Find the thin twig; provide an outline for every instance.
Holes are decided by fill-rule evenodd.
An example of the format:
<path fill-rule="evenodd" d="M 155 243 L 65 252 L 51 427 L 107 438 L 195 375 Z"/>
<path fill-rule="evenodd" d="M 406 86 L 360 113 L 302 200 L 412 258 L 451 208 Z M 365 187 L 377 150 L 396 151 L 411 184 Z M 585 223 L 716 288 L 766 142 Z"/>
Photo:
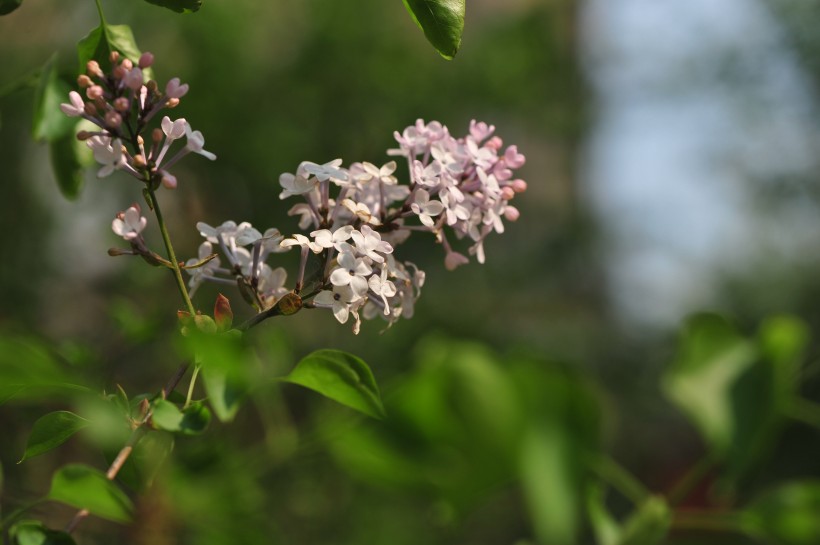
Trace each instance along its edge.
<path fill-rule="evenodd" d="M 146 432 L 145 427 L 152 415 L 152 411 L 149 410 L 141 421 L 136 426 L 129 437 L 125 445 L 119 452 L 109 467 L 106 473 L 106 479 L 113 481 L 125 463 L 132 453 L 134 448 L 142 437 Z M 162 390 L 160 395 L 163 399 L 175 389 L 190 366 L 190 362 L 184 362 L 177 370 Z M 82 509 L 77 512 L 66 527 L 65 532 L 71 534 L 77 527 L 82 520 L 89 516 L 90 512 L 86 509 Z"/>

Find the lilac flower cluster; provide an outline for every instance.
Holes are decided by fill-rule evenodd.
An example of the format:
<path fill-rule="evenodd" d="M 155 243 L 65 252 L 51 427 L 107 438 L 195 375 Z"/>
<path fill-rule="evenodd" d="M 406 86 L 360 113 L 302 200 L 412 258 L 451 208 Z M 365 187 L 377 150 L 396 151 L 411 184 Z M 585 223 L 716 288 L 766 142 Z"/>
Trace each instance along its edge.
<path fill-rule="evenodd" d="M 147 80 L 146 73 L 154 61 L 150 53 L 143 53 L 136 64 L 128 58 L 122 58 L 116 50 L 110 55 L 111 70 L 104 73 L 96 60 L 87 62 L 86 73 L 78 77 L 78 86 L 85 90 L 86 100 L 76 90 L 69 93 L 70 102 L 61 104 L 61 110 L 70 117 L 80 117 L 97 126 L 99 130 L 78 132 L 78 138 L 86 141 L 96 161 L 102 165 L 98 173 L 98 177 L 106 177 L 120 168 L 142 181 L 158 187 L 160 183 L 170 189 L 175 188 L 178 180 L 167 170 L 188 153 L 194 152 L 213 160 L 215 155 L 205 150 L 203 133 L 192 129 L 185 119 L 172 120 L 166 116 L 162 119 L 160 128 L 155 128 L 151 133 L 151 143 L 147 148 L 142 135 L 151 120 L 164 108 L 175 108 L 188 90 L 188 85 L 180 83 L 178 78 L 172 78 L 161 92 L 155 80 Z M 173 142 L 184 137 L 187 143 L 166 161 L 166 156 Z"/>
<path fill-rule="evenodd" d="M 447 238 L 446 227 L 459 239 L 468 238 L 473 242 L 468 251 L 482 264 L 485 260 L 483 241 L 490 232 L 504 232 L 503 219 L 515 221 L 519 211 L 508 202 L 526 189 L 526 182 L 514 178 L 513 171 L 524 164 L 525 159 L 515 146 L 504 147 L 501 139 L 493 135 L 494 127 L 473 121 L 467 136 L 456 140 L 441 123 L 420 121 L 395 135 L 400 147 L 387 153 L 407 158 L 410 184 L 400 184 L 395 174 L 398 165 L 393 160 L 380 167 L 364 161 L 344 168 L 340 158 L 324 164 L 303 161 L 294 172 L 280 175 L 281 199 L 298 196 L 304 200 L 291 208 L 288 214 L 299 217 L 299 228 L 310 233 L 284 237 L 275 228 L 261 234 L 248 223 L 227 222 L 216 229 L 201 223 L 197 227 L 207 240 L 200 248 L 199 263 L 207 257 L 217 243 L 231 268 L 220 268 L 216 260 L 191 271 L 191 289 L 195 289 L 205 280 L 230 283 L 233 276 L 260 311 L 272 307 L 287 291 L 284 287 L 286 275 L 283 269 L 271 269 L 264 261 L 270 254 L 298 247 L 301 251 L 300 268 L 294 291 L 308 307 L 330 309 L 341 324 L 354 317 L 354 332 L 358 332 L 361 320 L 381 316 L 391 325 L 401 317 L 411 317 L 426 275 L 413 264 L 399 262 L 393 255 L 394 247 L 407 239 L 413 231 L 430 231 L 445 248 L 448 270 L 470 261 L 465 255 L 454 250 Z M 310 254 L 319 255 L 325 265 L 311 281 L 319 287 L 303 293 L 306 260 Z M 195 259 L 188 262 L 192 268 L 199 261 Z"/>

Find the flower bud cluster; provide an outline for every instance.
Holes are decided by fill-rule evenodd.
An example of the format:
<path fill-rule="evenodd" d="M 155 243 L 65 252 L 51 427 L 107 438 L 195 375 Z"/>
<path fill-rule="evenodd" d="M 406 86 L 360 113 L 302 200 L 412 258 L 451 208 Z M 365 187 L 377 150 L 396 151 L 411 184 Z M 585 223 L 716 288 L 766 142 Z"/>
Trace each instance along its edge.
<path fill-rule="evenodd" d="M 200 131 L 194 131 L 184 119 L 173 121 L 166 116 L 162 119 L 161 128 L 154 129 L 147 145 L 142 135 L 148 128 L 149 122 L 163 109 L 176 107 L 188 90 L 188 84 L 181 84 L 178 78 L 171 79 L 161 91 L 156 81 L 146 79 L 146 72 L 153 63 L 153 55 L 144 52 L 136 63 L 115 51 L 109 56 L 110 68 L 106 73 L 94 59 L 87 63 L 86 73 L 78 77 L 78 85 L 84 92 L 85 98 L 77 91 L 69 92 L 69 103 L 60 104 L 61 111 L 71 117 L 80 117 L 96 125 L 99 130 L 93 131 L 82 130 L 76 135 L 80 140 L 84 140 L 92 151 L 95 160 L 102 166 L 98 172 L 99 177 L 108 176 L 116 170 L 121 169 L 155 188 L 161 184 L 168 188 L 175 188 L 178 180 L 167 170 L 176 162 L 192 151 L 213 160 L 216 156 L 203 149 L 204 139 Z M 186 145 L 163 163 L 171 143 L 186 137 Z"/>
<path fill-rule="evenodd" d="M 305 161 L 294 172 L 280 175 L 281 199 L 297 196 L 304 200 L 291 208 L 288 214 L 299 217 L 299 226 L 304 232 L 285 238 L 274 228 L 262 234 L 247 223 L 227 222 L 216 228 L 200 223 L 197 228 L 207 240 L 200 248 L 199 260 L 190 260 L 191 286 L 194 290 L 205 280 L 237 283 L 246 299 L 263 312 L 289 291 L 283 286 L 287 276 L 282 268 L 271 269 L 264 260 L 273 253 L 299 248 L 301 252 L 300 267 L 293 292 L 308 307 L 330 309 L 341 324 L 354 317 L 354 332 L 358 332 L 362 320 L 380 316 L 392 324 L 401 317 L 411 317 L 426 274 L 411 263 L 402 263 L 393 256 L 394 248 L 416 231 L 431 232 L 446 250 L 445 264 L 449 270 L 470 261 L 465 255 L 454 250 L 446 237 L 446 228 L 458 239 L 469 238 L 472 242 L 468 252 L 483 264 L 485 260 L 483 241 L 490 232 L 504 233 L 503 220 L 516 221 L 519 211 L 509 203 L 515 195 L 526 190 L 526 182 L 514 178 L 513 171 L 524 165 L 525 157 L 513 146 L 504 147 L 491 126 L 473 121 L 468 134 L 456 140 L 441 123 L 420 121 L 395 135 L 400 147 L 387 153 L 407 158 L 410 184 L 399 184 L 395 160 L 379 166 L 364 161 L 343 168 L 341 158 L 322 164 Z M 212 251 L 216 244 L 228 261 L 229 268 L 220 268 L 216 259 L 195 269 Z M 305 278 L 306 264 L 312 254 L 323 264 L 310 278 Z"/>

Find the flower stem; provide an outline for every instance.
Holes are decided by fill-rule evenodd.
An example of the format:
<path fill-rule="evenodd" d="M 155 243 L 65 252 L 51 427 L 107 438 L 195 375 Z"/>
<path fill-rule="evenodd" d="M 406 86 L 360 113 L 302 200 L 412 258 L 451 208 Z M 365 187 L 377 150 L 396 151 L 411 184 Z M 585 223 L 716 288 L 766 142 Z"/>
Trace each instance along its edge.
<path fill-rule="evenodd" d="M 104 16 L 103 11 L 100 0 L 95 0 L 96 5 L 100 20 L 101 25 L 104 26 L 106 23 Z"/>
<path fill-rule="evenodd" d="M 198 376 L 201 366 L 199 365 L 195 365 L 189 384 L 188 390 L 185 403 L 183 409 L 187 408 L 190 405 Z"/>
<path fill-rule="evenodd" d="M 605 455 L 594 456 L 590 461 L 590 467 L 592 471 L 618 491 L 625 497 L 637 505 L 643 503 L 651 494 L 644 485 L 634 476 L 627 470 L 610 457 Z"/>
<path fill-rule="evenodd" d="M 150 196 L 153 210 L 156 216 L 158 223 L 167 252 L 169 261 L 171 262 L 174 275 L 180 294 L 190 315 L 194 316 L 196 312 L 188 293 L 187 288 L 180 269 L 170 238 L 154 189 L 149 184 L 148 189 L 148 195 Z"/>

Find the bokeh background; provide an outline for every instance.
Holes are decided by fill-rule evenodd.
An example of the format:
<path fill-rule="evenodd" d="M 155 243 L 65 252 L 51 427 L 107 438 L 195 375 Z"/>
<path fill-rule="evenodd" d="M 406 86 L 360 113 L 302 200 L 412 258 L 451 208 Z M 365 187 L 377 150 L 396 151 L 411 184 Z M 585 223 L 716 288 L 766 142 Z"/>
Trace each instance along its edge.
<path fill-rule="evenodd" d="M 820 137 L 820 2 L 813 0 L 505 0 L 469 0 L 462 50 L 451 63 L 437 56 L 397 0 L 207 1 L 196 15 L 179 15 L 146 3 L 104 0 L 107 20 L 132 26 L 140 49 L 154 52 L 159 81 L 178 76 L 192 87 L 176 112 L 202 132 L 219 161 L 187 160 L 178 168 L 179 189 L 160 193 L 180 258 L 193 257 L 200 241 L 195 222 L 250 221 L 260 229 L 296 230 L 279 195 L 278 176 L 305 160 L 386 161 L 393 134 L 419 118 L 442 121 L 458 136 L 473 118 L 495 124 L 499 135 L 528 156 L 521 173 L 530 189 L 515 201 L 522 218 L 486 243 L 488 262 L 448 272 L 433 240 L 414 240 L 401 250 L 429 275 L 414 318 L 383 332 L 380 322 L 366 322 L 357 337 L 326 312 L 306 312 L 257 327 L 260 385 L 233 425 L 214 424 L 205 438 L 181 438 L 150 491 L 140 498 L 138 522 L 127 528 L 92 521 L 83 528 L 88 542 L 170 543 L 529 543 L 540 525 L 528 511 L 534 494 L 511 461 L 518 456 L 500 397 L 527 399 L 523 411 L 555 412 L 593 391 L 597 407 L 578 430 L 579 441 L 599 441 L 652 489 L 665 490 L 704 450 L 697 433 L 659 394 L 659 375 L 673 357 L 676 331 L 685 315 L 703 309 L 723 311 L 749 332 L 771 313 L 794 313 L 818 329 L 820 220 L 817 184 Z M 54 352 L 59 362 L 101 389 L 120 384 L 133 394 L 156 389 L 177 366 L 167 333 L 175 327 L 176 290 L 168 275 L 132 260 L 105 255 L 118 239 L 109 229 L 112 216 L 140 198 L 139 189 L 122 174 L 98 181 L 90 171 L 78 201 L 63 200 L 51 175 L 46 147 L 31 140 L 33 89 L 25 77 L 58 50 L 60 67 L 69 74 L 76 70 L 75 43 L 98 23 L 93 1 L 29 0 L 0 22 L 0 88 L 2 191 L 0 202 L 0 332 Z M 295 386 L 281 387 L 273 382 L 307 352 L 324 346 L 349 350 L 369 361 L 397 420 L 380 427 Z M 32 422 L 46 410 L 65 408 L 63 399 L 0 407 L 0 459 L 6 471 L 3 505 L 10 508 L 46 491 L 52 470 L 70 460 L 105 466 L 81 439 L 16 467 Z M 783 429 L 759 470 L 740 484 L 738 495 L 751 494 L 777 478 L 820 476 L 820 439 L 798 424 Z M 59 526 L 70 512 L 50 504 L 37 512 Z M 218 291 L 205 287 L 198 295 L 198 307 L 208 310 Z M 818 380 L 808 373 L 805 394 L 818 395 Z M 614 498 L 611 508 L 623 514 L 627 504 Z M 742 537 L 723 537 L 717 543 L 746 543 Z M 226 292 L 242 316 L 237 294 Z M 161 246 L 156 228 L 147 238 Z M 293 272 L 294 255 L 282 261 Z"/>

